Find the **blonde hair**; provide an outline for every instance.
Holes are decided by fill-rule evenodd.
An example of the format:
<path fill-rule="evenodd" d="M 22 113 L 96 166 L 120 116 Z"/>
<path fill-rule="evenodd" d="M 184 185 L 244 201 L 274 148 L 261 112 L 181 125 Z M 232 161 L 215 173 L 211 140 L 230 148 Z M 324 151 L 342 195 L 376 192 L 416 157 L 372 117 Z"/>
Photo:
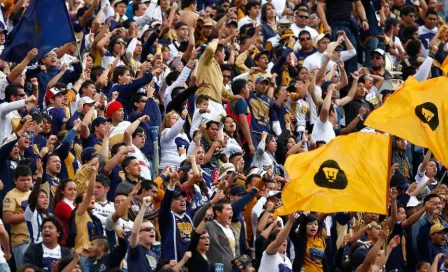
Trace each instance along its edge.
<path fill-rule="evenodd" d="M 171 128 L 171 119 L 173 114 L 175 114 L 179 115 L 176 111 L 172 110 L 173 111 L 168 112 L 163 119 L 162 122 L 159 133 L 161 135 L 162 132 L 167 128 Z"/>

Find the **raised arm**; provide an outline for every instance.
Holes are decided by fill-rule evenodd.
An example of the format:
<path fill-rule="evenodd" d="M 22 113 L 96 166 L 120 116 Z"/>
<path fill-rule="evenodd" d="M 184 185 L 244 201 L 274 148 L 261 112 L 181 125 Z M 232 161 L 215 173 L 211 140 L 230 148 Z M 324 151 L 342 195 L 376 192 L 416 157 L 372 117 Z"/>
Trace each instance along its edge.
<path fill-rule="evenodd" d="M 79 215 L 83 215 L 87 210 L 93 197 L 94 190 L 97 172 L 98 162 L 94 163 L 90 163 L 90 164 L 87 169 L 88 169 L 90 176 L 86 194 L 83 200 L 79 205 L 77 210 L 77 214 Z"/>
<path fill-rule="evenodd" d="M 187 159 L 191 164 L 193 172 L 193 174 L 191 178 L 186 182 L 182 184 L 182 187 L 183 191 L 187 192 L 195 183 L 198 179 L 198 178 L 202 178 L 202 177 L 199 171 L 197 164 L 196 165 L 195 155 L 189 155 Z"/>
<path fill-rule="evenodd" d="M 144 215 L 147 208 L 150 204 L 152 201 L 152 196 L 148 196 L 143 198 L 142 205 L 138 214 L 134 221 L 134 226 L 133 224 L 132 232 L 130 238 L 129 246 L 131 249 L 136 248 L 139 242 L 139 238 L 140 228 L 143 221 Z"/>
<path fill-rule="evenodd" d="M 130 204 L 132 200 L 138 193 L 141 187 L 141 182 L 138 182 L 134 187 L 127 197 L 124 202 L 122 202 L 112 215 L 112 220 L 113 222 L 117 222 L 119 219 L 119 218 L 123 217 L 128 213 L 129 207 Z"/>
<path fill-rule="evenodd" d="M 335 90 L 334 89 L 334 88 L 329 88 L 328 87 L 326 96 L 321 107 L 321 110 L 319 116 L 320 120 L 322 123 L 326 123 L 327 122 L 330 110 L 331 102 L 332 95 Z M 331 87 L 331 85 L 329 86 Z"/>
<path fill-rule="evenodd" d="M 347 95 L 343 98 L 336 100 L 336 102 L 340 107 L 344 106 L 353 100 L 356 92 L 358 80 L 359 80 L 359 74 L 356 72 L 355 71 L 352 75 L 353 79 L 352 85 Z"/>
<path fill-rule="evenodd" d="M 163 142 L 169 142 L 173 140 L 180 132 L 181 128 L 182 129 L 186 119 L 188 113 L 188 109 L 184 109 L 181 114 L 181 116 L 178 120 L 174 125 L 174 126 L 166 130 L 165 134 L 162 130 L 162 136 L 161 134 L 160 141 Z"/>
<path fill-rule="evenodd" d="M 24 59 L 13 69 L 7 77 L 8 81 L 10 82 L 14 82 L 22 73 L 25 69 L 26 67 L 29 63 L 31 61 L 38 55 L 38 49 L 34 48 L 33 49 L 29 51 Z"/>
<path fill-rule="evenodd" d="M 145 115 L 137 119 L 125 130 L 123 138 L 123 142 L 128 146 L 131 146 L 132 144 L 132 135 L 141 123 L 143 123 L 149 121 L 149 116 Z"/>
<path fill-rule="evenodd" d="M 41 188 L 42 182 L 43 169 L 42 164 L 42 159 L 38 158 L 36 160 L 37 176 L 37 180 L 34 185 L 34 187 L 28 199 L 29 201 L 29 208 L 34 212 L 36 208 Z"/>
<path fill-rule="evenodd" d="M 295 219 L 294 214 L 290 214 L 289 216 L 288 214 L 288 220 L 284 227 L 278 234 L 275 240 L 271 243 L 270 243 L 266 249 L 266 253 L 270 255 L 273 255 L 277 253 L 279 248 L 283 244 L 289 233 L 291 229 Z"/>

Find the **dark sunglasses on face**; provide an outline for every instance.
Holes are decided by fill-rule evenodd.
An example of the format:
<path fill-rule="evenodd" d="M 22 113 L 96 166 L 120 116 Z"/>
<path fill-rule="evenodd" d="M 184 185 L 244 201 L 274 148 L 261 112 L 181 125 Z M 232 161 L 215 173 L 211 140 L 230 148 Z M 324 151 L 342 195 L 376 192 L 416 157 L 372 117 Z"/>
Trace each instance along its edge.
<path fill-rule="evenodd" d="M 22 94 L 17 94 L 16 96 L 20 97 L 24 97 L 27 95 L 24 93 L 20 93 Z"/>
<path fill-rule="evenodd" d="M 146 227 L 148 228 L 141 229 L 140 232 L 146 232 L 155 231 L 155 228 L 153 227 Z"/>
<path fill-rule="evenodd" d="M 377 55 L 378 56 L 373 56 L 372 59 L 378 60 L 382 59 L 382 57 Z"/>
<path fill-rule="evenodd" d="M 230 80 L 231 76 L 229 75 L 223 75 L 224 78 L 229 78 Z"/>
<path fill-rule="evenodd" d="M 301 42 L 311 40 L 311 38 L 309 37 L 305 38 L 300 38 L 300 41 L 303 41 Z"/>
<path fill-rule="evenodd" d="M 301 15 L 297 16 L 302 19 L 309 19 L 309 16 Z"/>
<path fill-rule="evenodd" d="M 148 102 L 146 101 L 148 100 L 139 100 L 139 102 L 144 103 Z"/>

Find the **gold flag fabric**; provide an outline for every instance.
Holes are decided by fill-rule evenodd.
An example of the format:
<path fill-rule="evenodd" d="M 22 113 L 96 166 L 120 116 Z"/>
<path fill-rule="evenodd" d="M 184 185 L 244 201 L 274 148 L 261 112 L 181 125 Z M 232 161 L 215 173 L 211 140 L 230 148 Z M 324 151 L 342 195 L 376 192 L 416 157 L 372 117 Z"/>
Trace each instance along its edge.
<path fill-rule="evenodd" d="M 285 168 L 291 180 L 286 186 L 282 194 L 283 206 L 276 210 L 276 215 L 284 215 L 299 211 L 307 211 L 327 213 L 342 212 L 367 212 L 383 214 L 387 214 L 387 200 L 389 184 L 390 152 L 391 141 L 389 136 L 366 132 L 359 132 L 343 136 L 338 136 L 324 146 L 312 151 L 290 156 L 286 159 Z"/>
<path fill-rule="evenodd" d="M 413 77 L 408 78 L 403 86 L 387 99 L 384 105 L 372 112 L 365 121 L 365 125 L 383 132 L 386 132 L 404 139 L 418 146 L 429 148 L 437 159 L 446 167 L 448 166 L 448 121 L 445 115 L 448 115 L 448 77 L 443 76 L 419 82 Z"/>

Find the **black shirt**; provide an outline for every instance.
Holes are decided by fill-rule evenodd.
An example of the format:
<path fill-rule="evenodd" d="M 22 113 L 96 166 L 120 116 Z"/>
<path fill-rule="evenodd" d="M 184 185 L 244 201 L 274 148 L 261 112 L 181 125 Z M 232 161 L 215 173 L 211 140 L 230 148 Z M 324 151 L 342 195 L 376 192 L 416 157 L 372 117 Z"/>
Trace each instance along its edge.
<path fill-rule="evenodd" d="M 204 258 L 198 251 L 197 248 L 198 243 L 199 245 L 200 236 L 202 236 L 195 231 L 193 231 L 190 245 L 188 251 L 192 251 L 192 256 L 187 263 L 188 271 L 209 272 L 213 272 L 214 270 L 213 264 L 209 261 Z"/>
<path fill-rule="evenodd" d="M 352 3 L 360 1 L 358 0 L 327 0 L 325 1 L 326 5 L 326 18 L 328 22 L 346 21 L 349 22 L 351 21 Z"/>
<path fill-rule="evenodd" d="M 348 125 L 359 113 L 359 109 L 361 108 L 365 108 L 369 110 L 370 112 L 374 110 L 374 106 L 369 102 L 363 99 L 362 100 L 354 98 L 351 102 L 344 106 L 344 108 L 346 116 L 346 123 L 347 127 Z M 354 130 L 355 131 L 359 131 L 364 127 L 363 122 L 359 122 Z M 369 113 L 368 113 L 364 116 L 364 120 L 366 119 Z"/>

